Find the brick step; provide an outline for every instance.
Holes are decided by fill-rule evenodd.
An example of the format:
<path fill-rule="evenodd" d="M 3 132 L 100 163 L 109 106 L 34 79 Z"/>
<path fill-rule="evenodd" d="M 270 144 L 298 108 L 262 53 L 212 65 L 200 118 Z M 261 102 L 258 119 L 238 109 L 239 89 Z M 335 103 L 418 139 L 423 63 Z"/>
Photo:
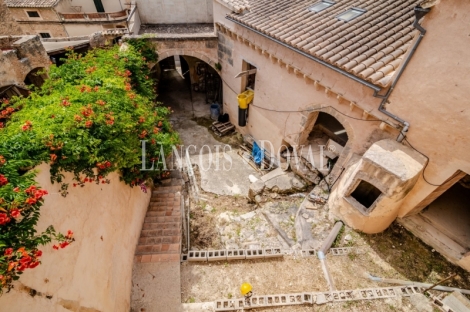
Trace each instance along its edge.
<path fill-rule="evenodd" d="M 147 245 L 166 244 L 173 244 L 177 243 L 179 244 L 181 240 L 181 236 L 177 235 L 176 236 L 172 236 L 154 237 L 140 237 L 139 240 L 138 245 L 142 245 L 143 246 Z"/>
<path fill-rule="evenodd" d="M 174 222 L 179 222 L 181 221 L 181 217 L 177 216 L 146 216 L 144 220 L 144 223 L 155 223 Z"/>
<path fill-rule="evenodd" d="M 180 261 L 180 255 L 178 254 L 156 254 L 152 255 L 141 255 L 135 256 L 135 261 L 138 262 L 146 263 L 151 262 L 156 262 L 175 261 Z"/>
<path fill-rule="evenodd" d="M 179 197 L 173 198 L 167 198 L 151 197 L 149 206 L 158 205 L 169 205 L 178 204 L 180 203 L 180 199 Z"/>
<path fill-rule="evenodd" d="M 166 222 L 162 223 L 144 223 L 142 229 L 145 230 L 149 230 L 156 229 L 154 230 L 163 229 L 161 230 L 170 229 L 177 229 L 181 227 L 181 223 L 175 222 L 169 223 L 171 222 Z"/>
<path fill-rule="evenodd" d="M 148 254 L 169 253 L 180 253 L 180 244 L 174 243 L 176 244 L 167 244 L 145 245 L 138 245 L 136 248 L 136 255 L 143 254 Z"/>
<path fill-rule="evenodd" d="M 140 238 L 141 237 L 155 237 L 174 236 L 179 236 L 181 231 L 181 228 L 174 228 L 172 229 L 159 229 L 153 230 L 155 229 L 149 230 L 142 230 Z"/>

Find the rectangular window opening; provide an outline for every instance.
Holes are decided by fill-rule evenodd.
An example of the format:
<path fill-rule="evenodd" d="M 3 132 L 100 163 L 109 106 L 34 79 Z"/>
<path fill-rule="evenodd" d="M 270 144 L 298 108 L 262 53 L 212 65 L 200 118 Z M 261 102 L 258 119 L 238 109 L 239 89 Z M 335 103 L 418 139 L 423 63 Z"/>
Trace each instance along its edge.
<path fill-rule="evenodd" d="M 330 7 L 335 4 L 335 2 L 326 0 L 319 1 L 321 2 L 316 3 L 310 7 L 309 8 L 308 10 L 312 12 L 317 13 L 322 11 Z"/>
<path fill-rule="evenodd" d="M 40 37 L 43 38 L 51 38 L 51 37 L 50 33 L 44 32 L 39 33 Z"/>
<path fill-rule="evenodd" d="M 256 74 L 256 70 L 257 68 L 251 64 L 245 61 L 243 61 L 242 68 L 243 72 L 245 72 L 248 74 L 242 76 L 242 90 L 244 91 L 249 90 L 254 91 L 255 89 Z"/>
<path fill-rule="evenodd" d="M 379 197 L 382 193 L 380 190 L 371 184 L 365 181 L 361 180 L 361 181 L 354 191 L 351 193 L 351 197 L 355 199 L 362 205 L 367 209 L 369 209 Z"/>
<path fill-rule="evenodd" d="M 366 10 L 358 8 L 352 8 L 336 16 L 338 19 L 346 22 L 350 21 L 366 12 Z"/>
<path fill-rule="evenodd" d="M 27 11 L 27 13 L 28 17 L 35 18 L 40 18 L 39 12 L 37 11 Z"/>

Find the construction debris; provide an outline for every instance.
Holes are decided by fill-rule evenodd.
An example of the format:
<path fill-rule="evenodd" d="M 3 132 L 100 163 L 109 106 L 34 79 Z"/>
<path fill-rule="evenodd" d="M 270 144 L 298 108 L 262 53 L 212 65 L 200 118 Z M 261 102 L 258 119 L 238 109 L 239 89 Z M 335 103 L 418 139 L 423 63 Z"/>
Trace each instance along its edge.
<path fill-rule="evenodd" d="M 235 126 L 229 122 L 222 123 L 217 121 L 212 124 L 211 128 L 214 132 L 214 133 L 220 137 L 226 135 L 235 130 Z"/>
<path fill-rule="evenodd" d="M 419 287 L 403 286 L 401 287 L 375 288 L 326 292 L 309 292 L 288 294 L 253 296 L 246 300 L 245 298 L 233 299 L 224 299 L 215 301 L 215 311 L 234 311 L 244 309 L 250 309 L 280 306 L 303 305 L 319 305 L 334 302 L 341 302 L 361 300 L 371 300 L 401 297 L 407 297 L 420 293 Z"/>

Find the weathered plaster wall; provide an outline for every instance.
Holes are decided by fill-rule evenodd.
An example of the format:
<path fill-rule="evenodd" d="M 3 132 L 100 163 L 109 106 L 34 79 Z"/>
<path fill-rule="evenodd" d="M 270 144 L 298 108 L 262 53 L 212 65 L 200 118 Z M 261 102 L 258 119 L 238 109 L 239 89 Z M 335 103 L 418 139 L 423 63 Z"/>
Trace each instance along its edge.
<path fill-rule="evenodd" d="M 423 25 L 427 32 L 391 97 L 387 109 L 408 121 L 411 125 L 407 139 L 413 146 L 429 157 L 430 161 L 424 172 L 426 179 L 433 184 L 441 184 L 459 170 L 470 173 L 470 155 L 469 151 L 470 137 L 470 110 L 468 105 L 470 96 L 470 81 L 469 77 L 470 67 L 470 42 L 467 22 L 470 18 L 469 2 L 465 0 L 440 1 L 424 19 Z M 400 212 L 400 216 L 416 212 L 425 207 L 419 204 L 437 188 L 428 184 L 421 178 L 404 203 Z M 438 193 L 430 196 L 438 197 Z"/>
<path fill-rule="evenodd" d="M 137 0 L 138 11 L 143 24 L 172 24 L 195 23 L 212 23 L 213 19 L 212 0 Z"/>
<path fill-rule="evenodd" d="M 0 87 L 11 85 L 24 85 L 24 81 L 27 74 L 32 70 L 39 67 L 46 68 L 49 66 L 50 61 L 38 36 L 20 36 L 16 37 L 0 37 L 0 48 L 10 48 L 0 53 Z"/>
<path fill-rule="evenodd" d="M 361 158 L 354 159 L 350 165 L 338 181 L 338 185 L 331 194 L 329 202 L 330 211 L 351 227 L 366 233 L 376 233 L 385 230 L 396 218 L 404 198 L 415 184 L 426 162 L 425 158 L 416 151 L 397 142 L 389 139 L 376 142 L 371 146 Z M 363 207 L 351 194 L 356 188 L 360 181 L 365 181 L 376 187 L 382 193 L 370 207 Z"/>
<path fill-rule="evenodd" d="M 41 32 L 49 32 L 52 37 L 66 37 L 67 35 L 63 25 L 60 22 L 60 20 L 57 14 L 53 8 L 8 8 L 13 18 L 17 21 L 21 28 L 23 33 L 29 35 L 35 35 Z M 38 11 L 40 15 L 40 18 L 29 18 L 25 11 Z"/>
<path fill-rule="evenodd" d="M 379 128 L 381 121 L 372 121 L 375 117 L 363 117 L 364 109 L 385 119 L 382 114 L 377 112 L 380 101 L 372 96 L 372 90 L 356 82 L 270 40 L 232 23 L 224 17 L 231 12 L 214 0 L 214 12 L 215 22 L 225 25 L 229 29 L 255 45 L 257 50 L 251 45 L 219 30 L 219 61 L 222 65 L 222 77 L 224 81 L 224 111 L 230 113 L 231 123 L 238 124 L 238 109 L 237 94 L 243 91 L 241 78 L 234 78 L 242 69 L 243 60 L 257 67 L 255 97 L 249 108 L 249 119 L 246 127 L 237 129 L 243 133 L 250 133 L 258 140 L 270 140 L 277 151 L 284 141 L 292 145 L 299 144 L 301 134 L 308 129 L 309 112 L 295 112 L 313 108 L 332 114 L 349 130 L 348 135 L 351 139 L 350 148 L 345 152 L 361 154 L 374 142 L 381 139 L 396 136 L 396 131 L 387 127 L 384 131 Z M 321 84 L 342 95 L 340 99 L 332 92 L 325 92 L 325 87 L 315 86 L 314 80 L 319 80 Z M 309 80 L 292 69 L 294 67 L 309 75 Z M 350 105 L 351 101 L 356 102 L 362 109 Z M 269 57 L 264 51 L 276 56 L 276 60 Z M 366 118 L 370 121 L 356 120 Z M 280 65 L 277 59 L 282 60 Z"/>
<path fill-rule="evenodd" d="M 89 184 L 82 188 L 71 188 L 67 198 L 62 197 L 58 192 L 58 185 L 50 185 L 48 167 L 42 164 L 37 180 L 50 193 L 46 197 L 38 228 L 42 230 L 52 223 L 58 231 L 65 232 L 70 229 L 75 232 L 76 241 L 65 249 L 56 251 L 49 245 L 43 248 L 42 264 L 33 270 L 26 271 L 13 291 L 0 297 L 0 306 L 8 307 L 8 311 L 37 311 L 60 312 L 80 311 L 95 312 L 119 311 L 128 312 L 130 308 L 131 277 L 135 249 L 150 198 L 150 192 L 146 194 L 138 188 L 131 188 L 120 182 L 117 174 L 110 174 L 111 183 L 103 185 Z M 29 293 L 29 287 L 41 293 L 33 298 Z M 71 180 L 71 176 L 67 174 L 67 180 Z M 45 295 L 53 297 L 48 299 Z"/>
<path fill-rule="evenodd" d="M 72 37 L 75 36 L 89 35 L 95 32 L 98 32 L 103 30 L 103 29 L 102 25 L 98 24 L 90 24 L 85 23 L 81 24 L 77 23 L 72 23 L 74 24 L 63 24 L 67 32 L 68 36 Z"/>
<path fill-rule="evenodd" d="M 23 34 L 23 33 L 20 27 L 11 15 L 10 11 L 8 9 L 3 0 L 0 0 L 0 35 L 19 35 Z"/>

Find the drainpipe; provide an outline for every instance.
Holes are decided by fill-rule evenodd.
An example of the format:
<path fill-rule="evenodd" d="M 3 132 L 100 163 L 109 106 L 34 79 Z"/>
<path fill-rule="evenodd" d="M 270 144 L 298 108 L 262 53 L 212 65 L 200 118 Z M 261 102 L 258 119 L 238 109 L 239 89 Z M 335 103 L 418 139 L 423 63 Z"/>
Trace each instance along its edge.
<path fill-rule="evenodd" d="M 403 125 L 403 128 L 397 138 L 397 142 L 402 142 L 406 135 L 410 126 L 408 122 L 395 115 L 391 113 L 386 110 L 385 106 L 388 100 L 398 81 L 423 38 L 426 32 L 426 30 L 418 23 L 420 19 L 426 15 L 430 10 L 430 8 L 423 8 L 419 6 L 414 8 L 415 18 L 413 25 L 420 33 L 418 38 L 412 48 L 410 52 L 399 71 L 396 78 L 387 92 L 384 96 L 379 95 L 378 92 L 374 92 L 374 97 L 382 98 L 382 101 L 380 105 L 378 110 Z"/>

